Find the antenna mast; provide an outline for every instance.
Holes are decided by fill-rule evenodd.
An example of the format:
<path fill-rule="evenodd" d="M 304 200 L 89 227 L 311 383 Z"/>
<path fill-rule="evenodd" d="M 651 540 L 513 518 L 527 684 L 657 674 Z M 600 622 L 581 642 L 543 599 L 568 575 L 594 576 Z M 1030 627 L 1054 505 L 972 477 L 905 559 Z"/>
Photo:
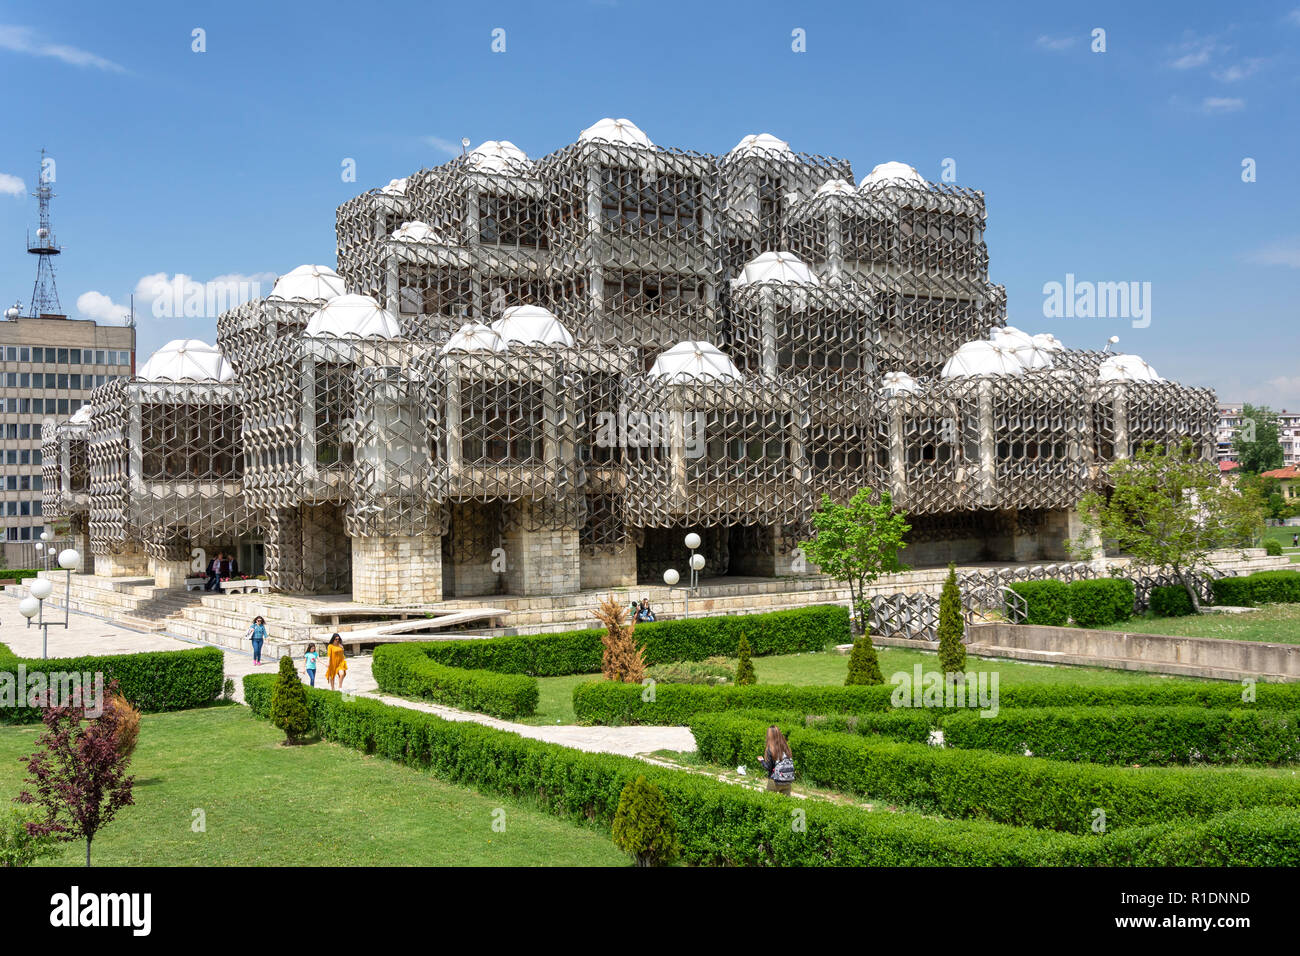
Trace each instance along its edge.
<path fill-rule="evenodd" d="M 52 185 L 53 175 L 47 172 L 46 154 L 43 148 L 37 190 L 31 194 L 39 200 L 39 223 L 35 241 L 28 235 L 28 253 L 38 256 L 38 267 L 29 312 L 34 317 L 44 314 L 62 314 L 56 286 L 53 258 L 61 253 L 61 249 L 56 243 L 50 219 L 50 200 L 54 195 Z"/>

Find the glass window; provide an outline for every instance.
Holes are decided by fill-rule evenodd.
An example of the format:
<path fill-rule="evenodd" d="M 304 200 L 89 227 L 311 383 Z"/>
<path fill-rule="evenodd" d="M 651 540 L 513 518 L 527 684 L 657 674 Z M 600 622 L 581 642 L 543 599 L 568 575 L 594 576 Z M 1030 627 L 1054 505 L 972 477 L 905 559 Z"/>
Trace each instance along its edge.
<path fill-rule="evenodd" d="M 100 365 L 105 364 L 105 350 L 95 350 L 95 364 Z"/>
<path fill-rule="evenodd" d="M 82 350 L 78 348 L 70 349 L 70 364 L 81 364 L 82 360 Z"/>
<path fill-rule="evenodd" d="M 69 400 L 62 398 L 57 400 L 57 409 L 56 414 L 61 415 L 66 415 L 70 414 L 69 407 Z"/>
<path fill-rule="evenodd" d="M 20 347 L 20 361 L 26 362 L 30 361 L 30 355 L 31 351 L 29 347 Z"/>
<path fill-rule="evenodd" d="M 20 539 L 26 541 L 32 539 L 32 528 L 25 526 L 20 529 Z"/>
<path fill-rule="evenodd" d="M 69 350 L 65 348 L 57 349 L 57 363 L 62 364 L 67 364 L 68 360 L 68 354 Z"/>
<path fill-rule="evenodd" d="M 80 390 L 82 386 L 81 380 L 82 376 L 79 374 L 72 374 L 69 378 L 69 387 L 73 390 Z"/>
<path fill-rule="evenodd" d="M 31 516 L 31 502 L 25 500 L 20 503 L 19 516 Z"/>
<path fill-rule="evenodd" d="M 35 516 L 41 516 L 43 513 L 43 505 L 42 500 L 38 499 L 32 502 L 32 514 Z"/>
<path fill-rule="evenodd" d="M 5 385 L 8 387 L 17 387 L 18 383 L 18 377 L 17 373 L 11 372 L 5 374 Z"/>
<path fill-rule="evenodd" d="M 18 356 L 17 347 L 8 347 L 5 354 L 7 361 L 16 361 Z"/>
<path fill-rule="evenodd" d="M 44 361 L 44 350 L 40 347 L 34 347 L 32 350 L 32 361 L 38 363 Z"/>
<path fill-rule="evenodd" d="M 25 388 L 30 387 L 30 373 L 20 373 L 19 380 L 19 387 Z"/>

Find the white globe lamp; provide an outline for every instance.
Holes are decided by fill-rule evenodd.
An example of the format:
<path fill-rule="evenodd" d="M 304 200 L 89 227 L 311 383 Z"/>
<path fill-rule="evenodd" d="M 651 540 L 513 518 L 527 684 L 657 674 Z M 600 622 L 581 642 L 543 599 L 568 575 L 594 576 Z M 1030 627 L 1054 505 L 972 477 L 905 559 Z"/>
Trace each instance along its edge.
<path fill-rule="evenodd" d="M 690 563 L 691 568 L 697 572 L 703 569 L 706 563 L 703 555 L 697 553 L 691 556 Z"/>
<path fill-rule="evenodd" d="M 41 533 L 40 538 L 41 542 L 47 542 L 51 540 L 51 537 L 48 531 L 46 531 Z"/>
<path fill-rule="evenodd" d="M 697 533 L 691 532 L 685 538 L 685 546 L 690 550 L 695 550 L 699 548 L 701 544 L 701 538 Z"/>
<path fill-rule="evenodd" d="M 30 619 L 36 616 L 40 608 L 40 603 L 35 597 L 28 597 L 21 600 L 18 607 L 19 612 L 24 618 Z"/>
<path fill-rule="evenodd" d="M 52 582 L 43 578 L 33 581 L 30 587 L 31 596 L 39 601 L 43 601 L 51 595 L 53 588 Z"/>
<path fill-rule="evenodd" d="M 80 560 L 80 554 L 74 549 L 69 548 L 62 551 L 58 554 L 57 560 L 60 567 L 66 570 L 70 570 L 76 567 Z"/>
<path fill-rule="evenodd" d="M 664 572 L 663 577 L 666 584 L 671 587 L 677 585 L 680 579 L 679 573 L 674 569 L 670 568 Z"/>

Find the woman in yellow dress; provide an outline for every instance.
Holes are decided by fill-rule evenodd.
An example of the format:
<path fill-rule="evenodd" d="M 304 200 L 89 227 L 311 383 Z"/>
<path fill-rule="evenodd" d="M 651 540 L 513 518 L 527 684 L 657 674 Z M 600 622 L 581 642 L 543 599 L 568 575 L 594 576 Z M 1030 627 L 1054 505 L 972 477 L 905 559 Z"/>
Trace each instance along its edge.
<path fill-rule="evenodd" d="M 341 690 L 343 680 L 347 672 L 347 665 L 343 645 L 339 633 L 333 634 L 327 647 L 328 656 L 326 676 L 330 689 L 336 689 Z M 336 678 L 338 682 L 337 688 L 335 684 Z"/>

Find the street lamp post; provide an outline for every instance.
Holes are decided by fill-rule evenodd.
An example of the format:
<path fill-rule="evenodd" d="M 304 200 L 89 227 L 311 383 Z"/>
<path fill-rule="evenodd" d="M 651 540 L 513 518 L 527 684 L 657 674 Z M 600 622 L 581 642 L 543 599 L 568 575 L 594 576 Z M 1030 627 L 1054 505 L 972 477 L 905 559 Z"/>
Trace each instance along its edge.
<path fill-rule="evenodd" d="M 45 560 L 44 563 L 44 570 L 49 571 L 49 557 L 52 549 L 48 543 L 51 539 L 49 532 L 43 531 L 40 536 L 40 541 L 43 543 L 37 547 L 43 551 Z"/>
<path fill-rule="evenodd" d="M 697 592 L 699 587 L 699 573 L 704 567 L 706 562 L 704 556 L 696 552 L 702 543 L 699 534 L 692 532 L 686 536 L 684 543 L 691 553 L 688 563 L 690 570 L 689 585 L 680 589 L 685 591 L 685 618 L 689 618 L 689 603 L 691 594 Z M 675 589 L 680 580 L 680 576 L 676 569 L 669 568 L 664 573 L 663 577 L 666 584 L 670 589 Z"/>
<path fill-rule="evenodd" d="M 29 623 L 33 617 L 37 617 L 38 626 L 42 629 L 42 659 L 46 659 L 48 655 L 48 623 L 43 620 L 43 602 L 52 593 L 53 585 L 48 579 L 41 578 L 34 581 L 30 588 L 31 596 L 23 599 L 19 605 L 19 613 L 27 619 Z"/>
<path fill-rule="evenodd" d="M 80 561 L 81 556 L 75 549 L 69 548 L 60 552 L 57 559 L 58 565 L 66 571 L 65 598 L 65 617 L 64 626 L 66 631 L 70 624 L 70 582 L 72 569 L 77 566 Z"/>

